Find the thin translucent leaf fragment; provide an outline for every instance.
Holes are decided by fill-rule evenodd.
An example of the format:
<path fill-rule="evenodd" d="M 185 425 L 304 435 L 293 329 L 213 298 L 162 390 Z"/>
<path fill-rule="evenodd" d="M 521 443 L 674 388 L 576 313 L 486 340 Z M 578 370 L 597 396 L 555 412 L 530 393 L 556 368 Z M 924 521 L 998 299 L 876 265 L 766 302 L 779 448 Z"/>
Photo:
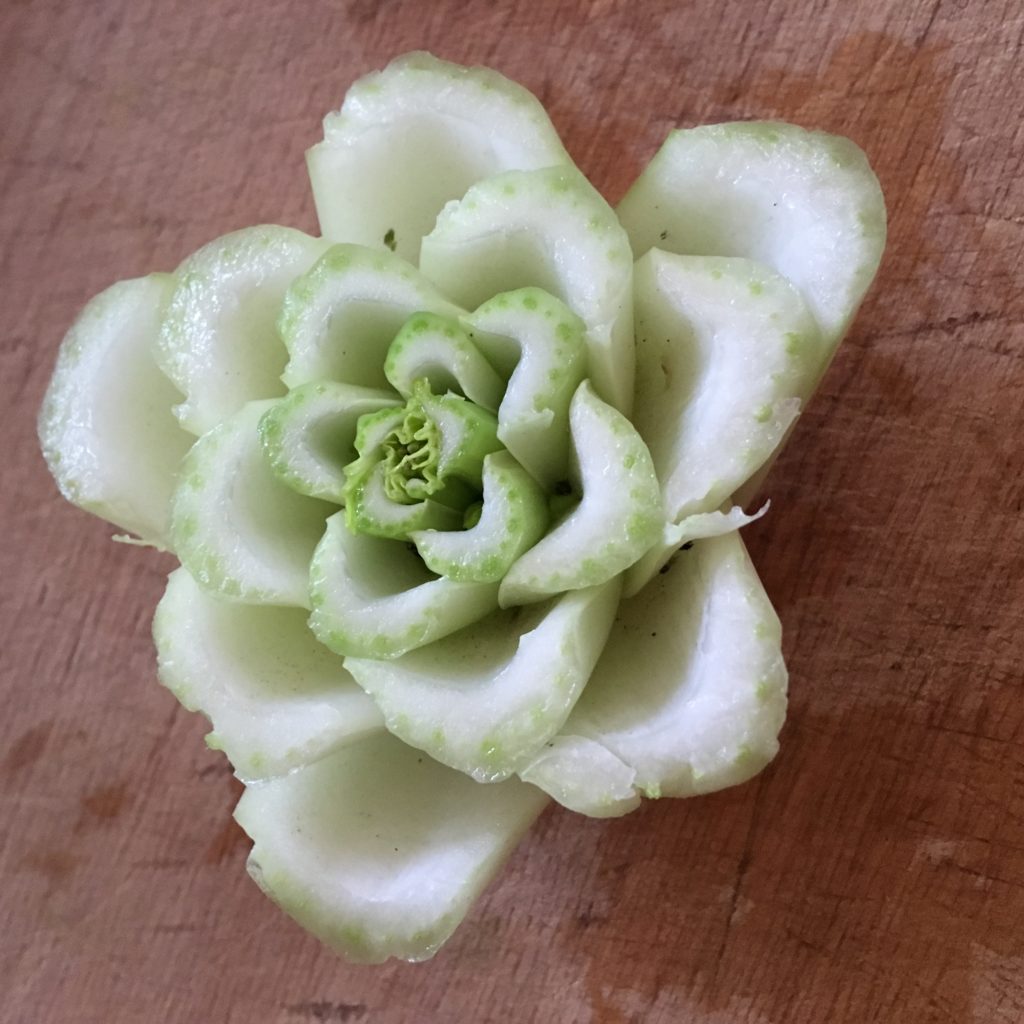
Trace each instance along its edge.
<path fill-rule="evenodd" d="M 554 167 L 535 171 L 506 173 L 476 184 L 461 201 L 450 203 L 439 215 L 435 229 L 423 240 L 420 268 L 458 303 L 472 309 L 499 293 L 534 285 L 560 298 L 585 323 L 588 358 L 588 374 L 601 398 L 628 414 L 633 396 L 634 352 L 632 312 L 632 255 L 627 237 L 607 203 L 575 168 Z"/>
<path fill-rule="evenodd" d="M 291 389 L 312 381 L 330 380 L 386 390 L 390 386 L 384 371 L 386 355 L 398 331 L 414 313 L 429 312 L 454 319 L 464 311 L 454 305 L 408 262 L 388 252 L 376 252 L 358 245 L 335 245 L 313 267 L 290 285 L 281 308 L 279 330 L 289 357 L 281 379 Z"/>
<path fill-rule="evenodd" d="M 761 262 L 787 278 L 802 292 L 831 349 L 838 343 L 876 273 L 886 238 L 886 213 L 880 186 L 862 151 L 850 140 L 777 122 L 742 122 L 706 126 L 673 132 L 621 202 L 618 212 L 638 259 L 654 246 L 678 254 L 741 256 Z"/>
<path fill-rule="evenodd" d="M 253 402 L 197 441 L 183 464 L 172 507 L 172 534 L 175 550 L 184 566 L 206 590 L 247 603 L 308 607 L 308 565 L 333 506 L 295 492 L 277 479 L 263 453 L 259 435 L 260 418 L 274 405 L 273 401 Z"/>
<path fill-rule="evenodd" d="M 739 506 L 733 506 L 727 511 L 717 510 L 713 512 L 688 515 L 678 523 L 666 522 L 663 527 L 661 536 L 656 544 L 646 552 L 642 558 L 627 570 L 624 578 L 623 595 L 628 598 L 640 591 L 670 560 L 682 547 L 694 541 L 718 536 L 738 530 L 765 515 L 769 509 L 770 501 L 752 514 L 748 514 Z"/>
<path fill-rule="evenodd" d="M 188 709 L 201 711 L 213 724 L 206 743 L 225 752 L 241 779 L 252 780 L 281 775 L 319 759 L 343 745 L 383 729 L 383 719 L 375 704 L 350 676 L 339 657 L 319 644 L 308 629 L 306 613 L 298 609 L 240 604 L 215 598 L 201 588 L 182 567 L 172 573 L 153 621 L 160 679 Z"/>
<path fill-rule="evenodd" d="M 388 408 L 401 406 L 399 399 L 391 392 L 322 380 L 301 386 L 273 405 L 260 421 L 259 432 L 264 452 L 274 473 L 282 483 L 301 494 L 343 504 L 345 480 L 344 468 L 356 458 L 355 440 L 360 417 Z"/>
<path fill-rule="evenodd" d="M 358 742 L 287 776 L 247 788 L 234 815 L 254 843 L 247 869 L 259 886 L 295 920 L 352 961 L 380 963 L 391 956 L 413 961 L 428 959 L 451 934 L 548 800 L 539 790 L 513 779 L 492 787 L 480 785 L 387 735 Z"/>
<path fill-rule="evenodd" d="M 484 617 L 497 607 L 497 584 L 459 582 L 433 576 L 407 543 L 349 532 L 342 512 L 329 518 L 326 531 L 314 555 L 310 571 L 310 588 L 313 611 L 309 624 L 320 641 L 339 654 L 376 658 L 392 658 L 446 636 Z"/>
<path fill-rule="evenodd" d="M 449 200 L 460 198 L 477 181 L 508 170 L 572 164 L 540 102 L 524 88 L 489 69 L 459 67 L 421 52 L 398 57 L 385 70 L 364 77 L 351 87 L 340 110 L 324 118 L 324 141 L 308 151 L 307 161 L 322 234 L 331 240 L 391 249 L 414 264 L 418 259 L 421 238 L 432 229 L 438 213 Z"/>
<path fill-rule="evenodd" d="M 781 627 L 737 533 L 697 542 L 634 598 L 623 602 L 601 658 L 582 696 L 556 740 L 521 776 L 546 790 L 567 807 L 590 815 L 607 816 L 632 810 L 638 795 L 683 797 L 710 792 L 743 782 L 764 767 L 778 751 L 777 737 L 785 716 L 787 675 L 781 652 Z"/>
<path fill-rule="evenodd" d="M 376 700 L 392 733 L 444 763 L 486 783 L 507 778 L 539 751 L 561 727 L 586 684 L 606 640 L 618 604 L 619 584 L 615 581 L 565 595 L 553 602 L 497 613 L 449 637 L 390 662 L 348 657 L 346 665 L 354 677 Z"/>
<path fill-rule="evenodd" d="M 501 583 L 500 599 L 503 607 L 539 600 L 564 590 L 595 586 L 625 570 L 656 542 L 662 527 L 661 496 L 651 457 L 638 433 L 623 415 L 597 397 L 586 381 L 578 388 L 570 409 L 570 427 L 582 498 L 576 509 L 513 565 Z"/>
<path fill-rule="evenodd" d="M 169 504 L 180 462 L 194 439 L 180 428 L 170 408 L 181 397 L 154 361 L 153 352 L 163 312 L 175 282 L 171 275 L 157 274 L 117 283 L 94 298 L 80 314 L 63 341 L 39 418 L 39 437 L 45 459 L 65 499 L 160 547 L 169 547 Z"/>
<path fill-rule="evenodd" d="M 430 530 L 413 532 L 410 536 L 423 560 L 431 571 L 453 580 L 479 582 L 499 582 L 513 563 L 542 537 L 548 523 L 548 503 L 545 495 L 530 475 L 506 452 L 496 452 L 485 457 L 483 471 L 483 494 L 478 521 L 471 527 L 460 530 Z"/>
<path fill-rule="evenodd" d="M 240 409 L 248 401 L 275 397 L 284 393 L 280 378 L 287 357 L 276 326 L 284 293 L 294 278 L 305 272 L 324 251 L 327 243 L 293 229 L 272 224 L 242 229 L 208 243 L 181 264 L 176 273 L 177 285 L 169 302 L 158 342 L 158 363 L 185 398 L 174 408 L 182 427 L 198 437 Z"/>
<path fill-rule="evenodd" d="M 550 490 L 567 477 L 570 451 L 568 424 L 571 398 L 587 373 L 587 354 L 583 322 L 559 300 L 538 287 L 529 287 L 496 295 L 464 319 L 475 344 L 508 383 L 498 409 L 498 438 L 545 489 Z"/>

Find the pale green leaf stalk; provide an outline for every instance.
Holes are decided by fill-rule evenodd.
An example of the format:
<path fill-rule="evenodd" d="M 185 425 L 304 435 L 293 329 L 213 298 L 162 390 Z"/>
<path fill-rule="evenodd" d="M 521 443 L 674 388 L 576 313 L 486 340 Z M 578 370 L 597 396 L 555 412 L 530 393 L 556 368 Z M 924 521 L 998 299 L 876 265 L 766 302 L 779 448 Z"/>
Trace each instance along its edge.
<path fill-rule="evenodd" d="M 660 491 L 651 456 L 638 433 L 621 413 L 602 401 L 585 381 L 576 391 L 570 412 L 570 427 L 582 498 L 577 509 L 510 567 L 501 584 L 500 600 L 503 607 L 539 600 L 559 592 L 598 585 L 622 573 L 656 542 L 661 528 Z"/>
<path fill-rule="evenodd" d="M 879 184 L 863 152 L 848 139 L 779 122 L 744 122 L 705 126 L 673 132 L 621 202 L 617 212 L 638 259 L 653 247 L 681 254 L 749 257 L 781 274 L 802 292 L 832 352 L 842 337 L 877 270 L 886 238 L 886 213 Z"/>
<path fill-rule="evenodd" d="M 185 397 L 174 409 L 183 428 L 198 436 L 219 424 L 250 400 L 280 396 L 285 391 L 279 379 L 286 357 L 275 322 L 287 286 L 325 251 L 326 243 L 290 228 L 268 225 L 235 231 L 204 246 L 179 266 L 156 346 L 156 355 L 161 369 Z"/>
<path fill-rule="evenodd" d="M 442 394 L 451 391 L 493 413 L 497 412 L 505 390 L 505 383 L 473 342 L 469 333 L 458 323 L 435 314 L 425 312 L 412 317 L 399 331 L 389 349 L 384 366 L 385 374 L 392 387 L 407 400 L 412 396 L 416 380 L 427 380 L 431 393 Z"/>
<path fill-rule="evenodd" d="M 393 393 L 330 381 L 317 381 L 294 389 L 265 413 L 259 424 L 259 434 L 264 453 L 278 479 L 294 492 L 344 505 L 345 467 L 357 458 L 356 435 L 361 417 L 399 406 L 400 402 Z"/>
<path fill-rule="evenodd" d="M 170 549 L 169 503 L 180 463 L 194 439 L 179 427 L 171 407 L 181 396 L 155 364 L 154 353 L 163 314 L 175 285 L 173 276 L 154 273 L 146 278 L 119 282 L 97 296 L 86 306 L 65 338 L 39 417 L 40 443 L 49 468 L 66 499 L 161 548 Z"/>
<path fill-rule="evenodd" d="M 309 564 L 332 506 L 290 490 L 273 473 L 260 445 L 259 423 L 272 406 L 271 401 L 250 402 L 237 413 L 204 435 L 192 448 L 183 463 L 171 507 L 171 533 L 176 553 L 184 566 L 201 586 L 220 596 L 249 603 L 309 607 Z"/>
<path fill-rule="evenodd" d="M 461 530 L 440 531 L 435 529 L 412 532 L 410 536 L 426 566 L 434 573 L 454 580 L 478 582 L 500 582 L 514 562 L 542 538 L 549 522 L 548 502 L 543 491 L 529 473 L 505 451 L 486 455 L 483 465 L 482 496 L 475 522 Z"/>
<path fill-rule="evenodd" d="M 497 73 L 411 53 L 355 84 L 307 158 L 323 238 L 273 224 L 243 229 L 207 243 L 174 271 L 115 284 L 88 304 L 65 338 L 39 419 L 46 462 L 66 498 L 179 557 L 153 621 L 160 679 L 184 706 L 210 719 L 209 746 L 224 752 L 246 787 L 235 817 L 254 843 L 248 870 L 263 890 L 304 926 L 352 960 L 427 959 L 446 940 L 549 797 L 586 816 L 624 815 L 646 798 L 694 796 L 745 781 L 774 757 L 787 700 L 780 625 L 736 531 L 768 510 L 752 497 L 806 405 L 879 265 L 886 227 L 881 192 L 865 157 L 851 142 L 787 125 L 755 122 L 675 131 L 614 212 L 573 164 L 538 100 Z"/>
<path fill-rule="evenodd" d="M 586 375 L 587 356 L 583 322 L 563 303 L 538 287 L 530 287 L 494 296 L 464 319 L 476 346 L 498 370 L 507 384 L 498 409 L 498 437 L 507 450 L 548 491 L 568 476 L 570 451 L 569 408 L 572 396 Z"/>
<path fill-rule="evenodd" d="M 451 202 L 441 213 L 432 232 L 423 239 L 420 268 L 465 307 L 474 307 L 500 291 L 535 285 L 562 300 L 584 322 L 589 375 L 600 397 L 628 415 L 633 401 L 634 350 L 632 320 L 632 256 L 629 240 L 607 203 L 575 168 L 552 167 L 539 170 L 508 173 L 488 179 L 472 187 L 461 200 Z"/>
<path fill-rule="evenodd" d="M 277 325 L 288 356 L 281 379 L 289 389 L 314 381 L 330 380 L 374 388 L 390 388 L 384 369 L 386 354 L 400 328 L 416 313 L 431 312 L 451 318 L 464 313 L 412 266 L 392 254 L 347 244 L 333 246 L 304 274 L 294 279 L 284 296 Z"/>
<path fill-rule="evenodd" d="M 443 763 L 485 782 L 501 781 L 526 764 L 561 727 L 580 695 L 608 638 L 620 594 L 618 579 L 598 586 L 565 594 L 551 603 L 497 612 L 476 626 L 391 661 L 348 657 L 345 666 L 380 706 L 390 731 Z"/>
<path fill-rule="evenodd" d="M 601 660 L 557 740 L 520 774 L 568 807 L 595 816 L 617 816 L 635 807 L 641 795 L 653 797 L 686 796 L 706 793 L 745 781 L 767 764 L 778 750 L 777 736 L 786 712 L 787 673 L 781 655 L 781 626 L 736 532 L 697 542 L 637 596 L 624 602 Z"/>
<path fill-rule="evenodd" d="M 541 104 L 527 90 L 489 69 L 462 67 L 416 52 L 393 61 L 384 71 L 364 77 L 349 90 L 342 108 L 324 118 L 324 140 L 306 154 L 320 224 L 325 238 L 391 250 L 410 262 L 417 262 L 422 237 L 429 233 L 446 202 L 461 198 L 473 184 L 505 171 L 573 165 Z"/>
<path fill-rule="evenodd" d="M 341 513 L 332 517 L 310 564 L 311 628 L 321 642 L 339 654 L 389 659 L 432 642 L 483 618 L 497 607 L 498 584 L 463 582 L 432 576 L 412 549 L 403 541 L 389 540 L 349 530 Z"/>
<path fill-rule="evenodd" d="M 307 615 L 303 610 L 220 600 L 199 585 L 184 567 L 173 571 L 153 621 L 160 679 L 188 709 L 204 712 L 214 726 L 207 744 L 226 753 L 240 778 L 249 781 L 282 775 L 311 763 L 346 744 L 383 730 L 383 719 L 370 697 L 354 682 L 340 660 L 316 641 L 307 626 Z"/>
<path fill-rule="evenodd" d="M 392 956 L 416 961 L 430 958 L 450 934 L 547 801 L 540 791 L 515 779 L 493 786 L 481 786 L 466 775 L 443 766 L 390 736 L 381 736 L 350 745 L 298 772 L 247 788 L 234 815 L 254 842 L 247 869 L 258 885 L 290 915 L 332 947 L 356 962 L 380 962 Z"/>

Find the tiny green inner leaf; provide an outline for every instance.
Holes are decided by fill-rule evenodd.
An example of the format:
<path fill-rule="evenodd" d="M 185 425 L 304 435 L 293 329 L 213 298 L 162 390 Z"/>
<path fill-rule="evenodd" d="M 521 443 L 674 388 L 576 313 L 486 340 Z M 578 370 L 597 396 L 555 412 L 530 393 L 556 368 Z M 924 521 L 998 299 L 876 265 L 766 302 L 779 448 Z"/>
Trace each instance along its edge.
<path fill-rule="evenodd" d="M 412 504 L 436 493 L 441 487 L 438 472 L 440 457 L 440 434 L 437 424 L 426 414 L 418 397 L 414 396 L 407 405 L 405 417 L 401 424 L 391 431 L 383 441 L 385 471 L 384 487 L 389 500 L 403 504 Z"/>
<path fill-rule="evenodd" d="M 390 410 L 391 416 L 374 413 L 360 418 L 356 441 L 359 458 L 345 468 L 346 521 L 353 532 L 404 540 L 414 530 L 431 529 L 450 530 L 471 523 L 473 504 L 480 501 L 483 465 L 486 455 L 501 449 L 495 415 L 456 395 L 434 395 L 426 378 L 417 379 L 404 409 Z"/>
<path fill-rule="evenodd" d="M 438 473 L 441 479 L 459 481 L 473 492 L 473 499 L 467 498 L 460 504 L 461 508 L 478 497 L 481 491 L 484 461 L 487 455 L 504 450 L 497 436 L 498 422 L 496 416 L 473 402 L 453 394 L 433 395 L 424 380 L 422 387 L 414 391 L 414 397 L 420 397 L 427 415 L 438 425 L 441 444 Z"/>

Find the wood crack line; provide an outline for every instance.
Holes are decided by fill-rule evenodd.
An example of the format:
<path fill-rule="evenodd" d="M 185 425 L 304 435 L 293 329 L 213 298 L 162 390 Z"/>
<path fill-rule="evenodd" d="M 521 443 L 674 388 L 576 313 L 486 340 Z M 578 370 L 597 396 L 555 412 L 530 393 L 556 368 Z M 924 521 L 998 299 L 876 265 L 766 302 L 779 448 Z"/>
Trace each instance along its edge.
<path fill-rule="evenodd" d="M 723 934 L 715 959 L 715 971 L 713 980 L 717 980 L 719 968 L 722 964 L 733 926 L 736 921 L 740 897 L 752 859 L 753 847 L 760 815 L 760 807 L 764 784 L 764 774 L 758 776 L 757 787 L 742 850 L 737 864 L 736 875 Z"/>

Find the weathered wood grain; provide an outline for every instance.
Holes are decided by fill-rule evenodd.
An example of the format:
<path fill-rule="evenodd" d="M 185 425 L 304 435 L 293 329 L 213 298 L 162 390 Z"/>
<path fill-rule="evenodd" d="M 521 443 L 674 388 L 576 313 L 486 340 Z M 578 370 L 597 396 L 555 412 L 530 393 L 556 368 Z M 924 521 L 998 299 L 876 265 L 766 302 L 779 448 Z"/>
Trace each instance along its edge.
<path fill-rule="evenodd" d="M 1014 1022 L 1024 1019 L 1024 369 L 1022 69 L 1024 12 L 1013 0 L 695 2 L 288 2 L 280 0 L 9 2 L 0 7 L 1 436 L 4 440 L 0 609 L 0 821 L 2 1018 L 15 1022 L 504 1022 L 756 1024 Z M 244 875 L 245 840 L 229 818 L 238 788 L 221 760 L 202 746 L 203 727 L 155 683 L 148 624 L 169 561 L 108 543 L 110 530 L 59 500 L 36 450 L 33 421 L 60 337 L 79 305 L 111 280 L 169 266 L 214 234 L 262 219 L 313 227 L 301 155 L 353 77 L 412 47 L 498 67 L 539 93 L 582 167 L 614 202 L 674 125 L 773 115 L 849 134 L 871 153 L 890 201 L 891 241 L 880 281 L 770 480 L 771 516 L 748 530 L 748 543 L 785 624 L 793 703 L 778 762 L 749 786 L 694 802 L 662 802 L 609 824 L 548 812 L 456 937 L 428 966 L 346 967 L 274 910 Z"/>

